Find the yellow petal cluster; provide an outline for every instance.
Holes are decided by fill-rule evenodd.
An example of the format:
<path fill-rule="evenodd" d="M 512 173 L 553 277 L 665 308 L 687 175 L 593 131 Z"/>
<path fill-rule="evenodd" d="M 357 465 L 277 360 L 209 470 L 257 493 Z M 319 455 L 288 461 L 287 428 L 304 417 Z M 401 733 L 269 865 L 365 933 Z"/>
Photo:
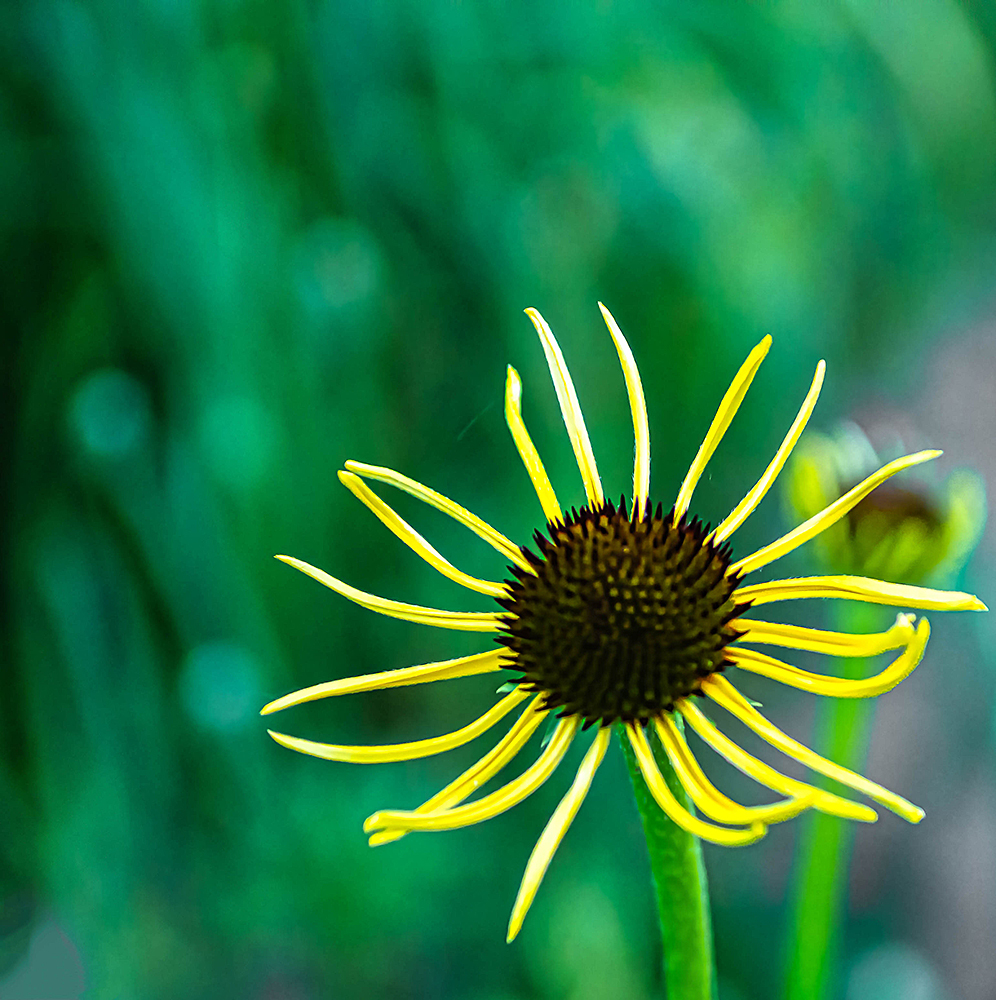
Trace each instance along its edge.
<path fill-rule="evenodd" d="M 653 719 L 651 727 L 629 722 L 623 727 L 648 787 L 663 811 L 678 825 L 700 838 L 730 846 L 746 845 L 763 837 L 768 826 L 811 809 L 867 823 L 878 818 L 872 808 L 785 775 L 743 750 L 687 697 Z M 410 832 L 452 829 L 485 821 L 515 806 L 551 778 L 584 727 L 579 716 L 561 717 L 538 756 L 516 777 L 481 797 L 472 797 L 518 757 L 548 714 L 543 696 L 516 686 L 477 719 L 450 734 L 392 746 L 354 747 L 315 742 L 271 731 L 274 740 L 291 749 L 332 760 L 366 763 L 407 760 L 440 753 L 475 740 L 520 708 L 517 718 L 486 754 L 437 794 L 413 810 L 380 810 L 368 818 L 364 827 L 373 846 L 399 839 Z M 742 616 L 733 623 L 741 635 L 726 651 L 737 668 L 804 690 L 829 697 L 860 698 L 881 695 L 906 677 L 921 660 L 930 634 L 928 622 L 903 611 L 886 632 L 866 635 L 843 634 Z M 499 531 L 440 493 L 390 469 L 348 461 L 339 478 L 395 535 L 443 575 L 473 591 L 500 598 L 508 593 L 504 584 L 473 577 L 453 565 L 366 484 L 372 480 L 398 488 L 449 514 L 525 572 L 534 572 L 521 549 Z M 986 610 L 971 594 L 895 584 L 860 576 L 816 576 L 737 586 L 735 600 L 757 606 L 809 598 L 833 598 L 919 609 Z M 747 700 L 726 676 L 716 673 L 702 680 L 700 694 L 786 755 L 915 823 L 923 817 L 923 810 L 872 781 L 824 759 L 776 727 Z M 317 684 L 273 701 L 262 710 L 267 715 L 315 699 L 469 676 L 513 666 L 508 649 L 493 649 L 460 658 Z M 602 725 L 595 732 L 573 781 L 530 854 L 512 911 L 507 939 L 516 937 L 551 860 L 583 802 L 606 751 L 612 730 Z M 738 578 L 760 569 L 834 526 L 880 485 L 898 473 L 939 456 L 940 451 L 922 451 L 888 463 L 805 519 L 797 528 L 729 566 Z M 589 505 L 604 504 L 603 488 L 578 398 L 562 351 L 548 324 L 535 309 L 526 310 L 542 344 Z M 499 632 L 505 612 L 457 612 L 424 607 L 367 594 L 296 558 L 277 557 L 350 600 L 379 613 L 415 623 L 462 631 Z M 621 365 L 634 426 L 633 513 L 641 517 L 649 506 L 650 440 L 644 390 L 632 351 L 612 315 L 599 303 Z M 772 343 L 768 336 L 755 347 L 734 378 L 676 495 L 676 516 L 686 513 L 709 461 L 734 418 Z M 795 421 L 758 481 L 713 532 L 715 544 L 724 543 L 759 505 L 790 457 L 816 405 L 826 369 L 821 360 Z M 504 408 L 509 429 L 548 523 L 564 520 L 557 496 L 523 420 L 521 379 L 508 367 Z M 781 798 L 766 805 L 743 805 L 727 797 L 708 780 L 685 737 L 684 723 L 706 746 Z M 756 648 L 757 644 L 852 658 L 898 650 L 893 662 L 874 677 L 852 680 L 802 670 Z M 678 801 L 661 775 L 648 736 L 657 738 L 701 818 Z"/>

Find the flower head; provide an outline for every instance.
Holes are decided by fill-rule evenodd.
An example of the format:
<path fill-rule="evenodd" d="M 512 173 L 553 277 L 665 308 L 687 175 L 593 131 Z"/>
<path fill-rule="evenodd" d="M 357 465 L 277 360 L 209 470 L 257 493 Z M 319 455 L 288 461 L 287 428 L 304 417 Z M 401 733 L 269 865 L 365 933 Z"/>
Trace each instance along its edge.
<path fill-rule="evenodd" d="M 813 554 L 818 564 L 901 582 L 941 585 L 956 578 L 981 537 L 986 518 L 985 486 L 979 474 L 960 468 L 940 484 L 917 475 L 900 484 L 893 481 L 862 500 L 848 515 L 821 535 Z M 787 500 L 796 515 L 806 518 L 821 510 L 840 492 L 881 463 L 865 433 L 852 422 L 841 425 L 832 436 L 809 432 L 801 441 L 785 474 Z"/>
<path fill-rule="evenodd" d="M 813 576 L 744 586 L 744 578 L 808 541 L 844 517 L 880 484 L 902 470 L 939 456 L 928 450 L 890 462 L 777 540 L 734 562 L 729 540 L 764 497 L 785 464 L 813 411 L 825 373 L 820 361 L 808 395 L 780 447 L 754 487 L 714 530 L 688 514 L 694 490 L 771 346 L 769 336 L 754 348 L 732 382 L 669 511 L 649 501 L 650 443 L 644 392 L 633 354 L 611 314 L 599 304 L 621 361 L 634 426 L 635 452 L 632 507 L 606 500 L 573 382 L 556 339 L 536 310 L 526 310 L 541 340 L 588 500 L 581 509 L 564 512 L 522 419 L 520 377 L 509 367 L 505 401 L 506 420 L 547 519 L 546 533 L 536 532 L 533 549 L 519 546 L 466 509 L 414 480 L 384 468 L 349 461 L 339 478 L 398 537 L 444 575 L 470 589 L 494 597 L 499 607 L 493 612 L 450 612 L 368 595 L 298 559 L 279 557 L 345 597 L 382 614 L 436 627 L 494 634 L 499 647 L 451 660 L 318 684 L 276 700 L 263 708 L 263 715 L 319 698 L 507 670 L 517 673 L 510 690 L 481 717 L 453 733 L 401 745 L 362 747 L 318 743 L 270 731 L 275 740 L 290 748 L 326 759 L 367 763 L 406 760 L 436 754 L 468 743 L 520 708 L 519 715 L 489 752 L 441 791 L 414 810 L 379 810 L 364 823 L 372 846 L 396 840 L 410 832 L 451 829 L 477 823 L 507 811 L 550 778 L 581 731 L 596 728 L 572 785 L 553 814 L 529 858 L 510 920 L 508 940 L 517 934 L 551 859 L 579 808 L 608 746 L 612 722 L 619 722 L 657 804 L 677 825 L 704 839 L 724 845 L 744 845 L 762 838 L 768 826 L 810 809 L 870 823 L 878 817 L 872 808 L 786 776 L 738 747 L 697 705 L 704 696 L 784 753 L 915 823 L 924 811 L 891 791 L 814 753 L 769 722 L 724 674 L 732 666 L 817 694 L 849 698 L 876 696 L 899 683 L 920 662 L 929 634 L 928 621 L 903 612 L 884 633 L 857 636 L 771 622 L 747 614 L 762 605 L 816 597 L 863 601 L 906 608 L 985 610 L 983 603 L 969 594 L 907 586 L 856 576 Z M 455 567 L 366 484 L 386 482 L 444 511 L 489 543 L 510 564 L 511 579 L 498 583 L 472 577 Z M 745 806 L 726 797 L 705 776 L 684 736 L 684 723 L 726 760 L 781 797 L 768 805 Z M 894 662 L 874 677 L 852 680 L 804 671 L 754 648 L 757 644 L 859 658 L 895 650 Z M 517 778 L 470 802 L 475 792 L 513 761 L 545 718 L 557 719 L 547 745 Z M 673 796 L 654 759 L 646 731 L 655 732 L 688 795 L 706 820 L 689 811 Z"/>

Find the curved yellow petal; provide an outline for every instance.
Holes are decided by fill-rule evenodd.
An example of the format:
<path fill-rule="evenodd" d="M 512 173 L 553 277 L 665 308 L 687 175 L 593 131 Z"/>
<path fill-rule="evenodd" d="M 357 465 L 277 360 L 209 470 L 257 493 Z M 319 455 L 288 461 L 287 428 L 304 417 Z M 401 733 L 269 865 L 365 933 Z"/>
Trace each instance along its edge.
<path fill-rule="evenodd" d="M 504 651 L 499 648 L 464 657 L 325 682 L 288 694 L 267 704 L 261 711 L 260 715 L 268 715 L 296 705 L 324 698 L 464 677 L 501 670 Z"/>
<path fill-rule="evenodd" d="M 814 792 L 813 808 L 828 814 L 863 822 L 875 822 L 878 817 L 874 810 L 862 803 L 854 802 L 784 775 L 750 754 L 719 730 L 689 697 L 678 701 L 677 706 L 683 717 L 703 741 L 740 771 L 757 782 L 781 794 L 798 797 Z"/>
<path fill-rule="evenodd" d="M 752 350 L 738 372 L 722 400 L 716 414 L 680 488 L 675 504 L 675 514 L 676 520 L 686 513 L 694 491 L 708 462 L 732 421 L 771 345 L 771 338 L 769 334 Z"/>
<path fill-rule="evenodd" d="M 924 811 L 907 800 L 872 781 L 824 758 L 793 739 L 776 727 L 759 712 L 722 676 L 715 674 L 703 681 L 702 688 L 709 697 L 739 719 L 764 740 L 811 769 L 860 792 L 912 823 L 917 823 L 925 816 Z"/>
<path fill-rule="evenodd" d="M 818 796 L 817 789 L 806 790 L 784 801 L 768 805 L 747 807 L 734 801 L 717 789 L 705 775 L 677 725 L 667 713 L 654 719 L 662 744 L 681 783 L 699 809 L 718 822 L 731 825 L 748 825 L 758 822 L 769 824 L 792 818 L 811 806 Z"/>
<path fill-rule="evenodd" d="M 429 608 L 381 598 L 356 589 L 309 564 L 293 557 L 278 554 L 275 558 L 297 569 L 350 600 L 368 609 L 384 615 L 416 623 L 457 630 L 488 632 L 499 631 L 501 618 L 493 612 L 453 612 Z"/>
<path fill-rule="evenodd" d="M 369 833 L 379 829 L 396 828 L 411 830 L 443 830 L 460 828 L 490 819 L 513 807 L 530 795 L 547 780 L 562 760 L 576 733 L 580 722 L 579 717 L 573 716 L 561 720 L 547 745 L 536 762 L 521 775 L 504 786 L 477 801 L 448 810 L 438 810 L 432 813 L 419 813 L 415 811 L 383 810 L 373 814 L 364 822 L 364 831 Z"/>
<path fill-rule="evenodd" d="M 537 310 L 529 307 L 525 312 L 533 324 L 539 336 L 550 371 L 562 414 L 582 477 L 588 501 L 593 506 L 601 507 L 605 502 L 596 463 L 575 389 L 560 348 L 549 326 Z"/>
<path fill-rule="evenodd" d="M 940 456 L 942 452 L 938 450 L 926 450 L 890 462 L 864 480 L 822 511 L 777 540 L 763 547 L 751 555 L 733 564 L 730 568 L 731 573 L 745 575 L 780 558 L 819 534 L 842 518 L 873 490 L 897 473 Z"/>
<path fill-rule="evenodd" d="M 327 744 L 302 739 L 271 731 L 267 731 L 275 741 L 290 749 L 324 759 L 342 762 L 370 764 L 403 761 L 435 755 L 463 745 L 480 736 L 513 710 L 515 706 L 528 697 L 528 693 L 517 688 L 507 695 L 482 716 L 468 725 L 450 734 L 403 744 L 380 746 L 351 746 Z"/>
<path fill-rule="evenodd" d="M 509 560 L 528 572 L 534 572 L 517 545 L 482 519 L 441 494 L 408 477 L 389 469 L 349 460 L 345 464 L 346 470 L 362 477 L 386 483 L 404 491 L 452 517 L 476 534 Z"/>
<path fill-rule="evenodd" d="M 615 345 L 623 371 L 634 428 L 635 448 L 633 487 L 634 517 L 643 517 L 648 500 L 650 472 L 650 443 L 648 418 L 645 397 L 636 361 L 626 339 L 611 314 L 600 301 L 599 307 Z"/>
<path fill-rule="evenodd" d="M 683 807 L 671 791 L 659 770 L 642 727 L 632 723 L 626 723 L 626 729 L 642 774 L 652 795 L 662 810 L 673 822 L 688 832 L 705 840 L 726 846 L 742 846 L 757 841 L 765 835 L 766 827 L 757 821 L 746 830 L 728 829 L 705 822 L 694 816 Z"/>
<path fill-rule="evenodd" d="M 608 727 L 600 729 L 584 758 L 571 787 L 554 812 L 530 855 L 511 914 L 507 934 L 507 942 L 511 943 L 519 932 L 541 882 L 558 847 L 586 796 L 594 776 L 604 756 L 612 732 Z"/>
<path fill-rule="evenodd" d="M 743 649 L 732 646 L 727 648 L 727 655 L 740 668 L 769 678 L 790 686 L 822 695 L 843 698 L 861 698 L 877 696 L 891 689 L 908 676 L 921 660 L 929 635 L 929 624 L 926 619 L 921 619 L 913 637 L 906 648 L 891 665 L 873 677 L 855 680 L 816 674 L 805 671 L 753 650 Z"/>
<path fill-rule="evenodd" d="M 857 576 L 812 576 L 786 579 L 736 588 L 735 597 L 736 601 L 750 602 L 755 606 L 779 601 L 818 598 L 848 599 L 877 604 L 935 610 L 956 611 L 964 610 L 987 611 L 987 606 L 974 595 L 955 591 L 946 591 L 893 583 Z"/>
<path fill-rule="evenodd" d="M 482 580 L 465 573 L 454 566 L 439 553 L 424 537 L 402 518 L 356 475 L 347 471 L 341 471 L 337 474 L 341 482 L 376 515 L 381 522 L 404 543 L 444 576 L 469 589 L 494 597 L 507 596 L 507 587 L 499 583 Z"/>
<path fill-rule="evenodd" d="M 807 424 L 819 397 L 825 374 L 825 363 L 822 359 L 818 364 L 811 387 L 794 421 L 772 460 L 757 483 L 723 522 L 719 525 L 714 533 L 714 541 L 718 545 L 731 536 L 738 529 L 761 502 L 787 461 Z"/>
<path fill-rule="evenodd" d="M 525 426 L 521 410 L 521 381 L 518 374 L 510 364 L 507 369 L 505 400 L 505 411 L 506 421 L 518 451 L 536 492 L 545 516 L 548 522 L 555 523 L 562 521 L 562 511 L 553 487 L 540 457 Z"/>
<path fill-rule="evenodd" d="M 737 638 L 735 648 L 739 648 L 744 643 L 752 643 L 772 645 L 842 657 L 869 657 L 907 645 L 915 630 L 913 623 L 915 617 L 901 612 L 897 617 L 896 623 L 885 632 L 869 634 L 841 633 L 799 626 L 748 619 L 737 619 L 734 625 L 737 629 L 745 628 L 745 632 Z"/>
<path fill-rule="evenodd" d="M 525 745 L 543 720 L 549 713 L 539 707 L 545 696 L 540 693 L 523 712 L 501 740 L 483 757 L 443 789 L 414 810 L 417 813 L 431 813 L 450 808 L 460 803 L 489 780 L 507 765 Z M 384 829 L 370 835 L 368 843 L 372 847 L 395 841 L 407 835 L 408 829 Z"/>

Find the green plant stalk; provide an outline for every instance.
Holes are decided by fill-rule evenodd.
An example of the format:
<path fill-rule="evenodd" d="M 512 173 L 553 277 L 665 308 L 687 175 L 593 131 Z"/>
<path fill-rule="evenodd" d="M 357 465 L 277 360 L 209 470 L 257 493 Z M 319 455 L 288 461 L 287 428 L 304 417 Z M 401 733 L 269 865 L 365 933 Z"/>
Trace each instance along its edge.
<path fill-rule="evenodd" d="M 786 1000 L 825 1000 L 834 994 L 841 944 L 841 929 L 846 911 L 849 866 L 857 823 L 813 811 L 803 820 L 794 870 L 789 915 L 790 926 L 785 993 Z M 864 768 L 875 710 L 875 700 L 823 698 L 818 705 L 813 749 L 835 762 L 860 773 Z M 881 626 L 881 610 L 843 602 L 834 615 L 834 625 L 842 631 L 867 632 Z M 837 675 L 854 678 L 868 676 L 871 671 L 868 659 L 838 659 Z M 823 787 L 833 787 L 831 782 L 820 780 Z"/>
<path fill-rule="evenodd" d="M 700 841 L 679 827 L 662 811 L 646 785 L 628 738 L 621 726 L 617 726 L 617 733 L 630 774 L 647 843 L 662 937 L 665 984 L 667 1000 L 714 1000 L 715 988 L 713 943 L 708 889 Z M 685 808 L 693 809 L 656 735 L 647 732 L 659 768 L 673 794 Z"/>

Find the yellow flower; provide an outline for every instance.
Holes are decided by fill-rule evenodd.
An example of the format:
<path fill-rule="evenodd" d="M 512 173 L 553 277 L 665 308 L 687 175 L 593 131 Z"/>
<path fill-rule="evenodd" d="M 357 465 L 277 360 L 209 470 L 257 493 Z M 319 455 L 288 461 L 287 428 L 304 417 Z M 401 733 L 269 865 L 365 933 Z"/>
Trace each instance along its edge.
<path fill-rule="evenodd" d="M 787 460 L 815 406 L 825 373 L 822 360 L 796 419 L 756 485 L 713 531 L 688 514 L 693 492 L 769 349 L 770 336 L 756 346 L 734 378 L 668 513 L 649 501 L 650 447 L 644 392 L 632 352 L 610 313 L 599 304 L 620 358 L 636 433 L 632 513 L 606 500 L 577 396 L 559 345 L 538 311 L 526 310 L 540 337 L 587 496 L 587 505 L 565 515 L 522 419 L 520 378 L 509 366 L 505 402 L 506 419 L 547 520 L 547 534 L 535 533 L 536 552 L 519 546 L 469 511 L 418 482 L 384 468 L 348 461 L 339 478 L 390 530 L 447 578 L 496 599 L 499 609 L 486 613 L 437 610 L 369 595 L 296 558 L 278 557 L 351 600 L 384 615 L 443 628 L 495 634 L 500 647 L 452 660 L 322 683 L 275 700 L 263 709 L 263 715 L 320 698 L 507 670 L 519 673 L 510 691 L 480 718 L 450 734 L 406 744 L 369 747 L 330 745 L 270 732 L 283 746 L 326 759 L 364 763 L 412 760 L 465 745 L 522 706 L 512 726 L 479 761 L 414 811 L 382 810 L 369 817 L 364 826 L 374 846 L 418 831 L 453 829 L 488 820 L 524 800 L 550 777 L 582 730 L 598 727 L 572 785 L 552 815 L 529 858 L 510 920 L 508 941 L 517 934 L 553 855 L 577 812 L 606 751 L 613 721 L 623 726 L 649 788 L 663 811 L 682 829 L 717 844 L 744 845 L 760 839 L 768 826 L 810 809 L 870 823 L 878 817 L 872 808 L 788 777 L 742 750 L 705 715 L 693 696 L 704 696 L 792 758 L 916 823 L 923 810 L 872 781 L 822 758 L 774 726 L 723 675 L 729 665 L 814 693 L 845 698 L 877 696 L 908 676 L 921 659 L 929 633 L 927 621 L 902 612 L 888 631 L 867 635 L 843 634 L 759 620 L 744 613 L 765 604 L 819 597 L 942 610 L 986 610 L 974 595 L 887 583 L 859 576 L 813 576 L 743 586 L 741 580 L 829 528 L 891 475 L 940 455 L 928 450 L 890 462 L 791 532 L 735 562 L 728 541 L 765 496 Z M 501 583 L 477 579 L 456 568 L 373 491 L 364 480 L 392 485 L 449 514 L 491 545 L 509 563 L 513 579 Z M 744 806 L 725 796 L 708 781 L 684 738 L 682 720 L 731 764 L 783 797 L 770 805 Z M 856 658 L 897 650 L 895 661 L 874 677 L 853 681 L 807 672 L 751 648 L 760 644 Z M 516 757 L 545 718 L 556 711 L 558 720 L 542 752 L 517 778 L 471 802 L 465 801 Z M 707 820 L 690 813 L 671 793 L 655 761 L 645 729 L 652 726 L 688 795 Z"/>

